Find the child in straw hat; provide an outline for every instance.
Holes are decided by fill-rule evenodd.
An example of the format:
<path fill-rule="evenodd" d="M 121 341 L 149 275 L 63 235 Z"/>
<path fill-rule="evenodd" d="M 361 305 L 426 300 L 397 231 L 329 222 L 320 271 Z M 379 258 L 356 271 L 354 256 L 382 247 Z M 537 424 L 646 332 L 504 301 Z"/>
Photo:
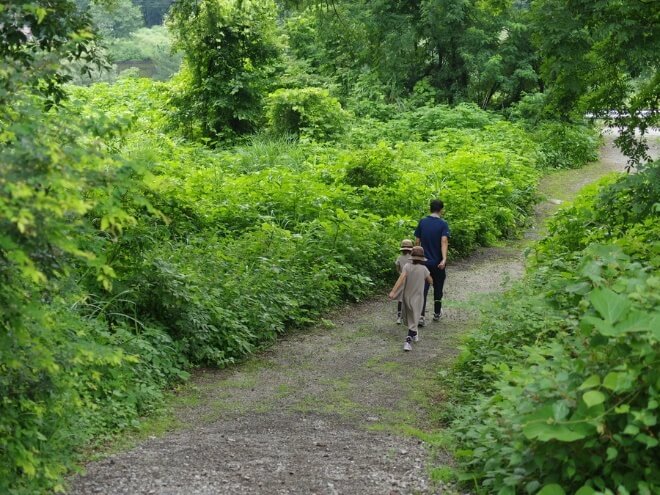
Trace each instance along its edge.
<path fill-rule="evenodd" d="M 413 246 L 413 240 L 405 239 L 401 241 L 400 248 L 401 253 L 396 260 L 395 263 L 396 268 L 399 275 L 401 274 L 405 265 L 411 262 L 411 253 Z M 401 289 L 396 297 L 397 301 L 397 318 L 396 323 L 401 325 L 403 316 L 402 312 L 403 306 L 403 292 Z"/>
<path fill-rule="evenodd" d="M 424 264 L 426 260 L 424 253 L 424 249 L 420 246 L 414 246 L 411 252 L 411 263 L 405 265 L 399 277 L 389 295 L 391 299 L 395 298 L 399 290 L 403 287 L 403 304 L 408 332 L 404 345 L 404 350 L 407 351 L 413 350 L 411 344 L 419 340 L 418 325 L 421 315 L 422 306 L 424 298 L 424 291 L 425 283 L 433 283 L 429 270 Z"/>

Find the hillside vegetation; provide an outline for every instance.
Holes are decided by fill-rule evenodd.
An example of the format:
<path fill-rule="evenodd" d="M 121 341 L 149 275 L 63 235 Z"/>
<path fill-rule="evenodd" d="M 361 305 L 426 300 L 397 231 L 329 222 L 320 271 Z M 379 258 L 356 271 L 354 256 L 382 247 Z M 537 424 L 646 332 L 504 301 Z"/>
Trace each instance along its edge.
<path fill-rule="evenodd" d="M 400 239 L 408 236 L 431 197 L 443 197 L 452 229 L 452 257 L 521 233 L 536 200 L 536 181 L 547 169 L 579 166 L 595 157 L 599 142 L 596 131 L 582 120 L 587 87 L 572 93 L 572 108 L 559 108 L 552 94 L 565 79 L 548 69 L 555 48 L 533 40 L 542 30 L 545 10 L 558 2 L 546 0 L 537 9 L 525 4 L 489 2 L 334 2 L 178 1 L 164 18 L 170 34 L 156 25 L 168 8 L 168 2 L 16 1 L 0 9 L 0 493 L 62 492 L 64 475 L 73 468 L 80 450 L 138 422 L 161 405 L 163 390 L 187 379 L 193 366 L 225 366 L 242 360 L 289 329 L 310 324 L 342 301 L 358 301 L 391 280 L 390 262 Z M 594 292 L 580 284 L 574 296 L 585 296 L 610 326 L 651 305 L 644 294 L 637 301 L 618 285 Z M 610 102 L 649 102 L 649 54 L 644 51 L 620 68 L 625 80 Z M 158 62 L 154 76 L 168 81 L 112 76 L 113 84 L 99 83 L 121 51 Z M 585 60 L 608 61 L 597 38 L 579 47 Z M 591 390 L 584 414 L 609 400 L 609 391 Z M 597 298 L 613 298 L 620 313 L 608 316 L 599 311 Z M 621 260 L 645 285 L 655 287 L 631 259 Z M 587 32 L 611 18 L 581 18 Z M 653 449 L 654 432 L 639 430 L 640 441 Z M 163 55 L 162 46 L 171 44 L 182 59 Z M 568 401 L 557 415 L 563 421 L 574 406 Z M 632 240 L 651 231 L 641 221 Z M 630 154 L 639 162 L 644 158 L 643 145 Z M 605 376 L 592 389 L 615 383 Z M 644 395 L 631 377 L 631 394 Z M 557 40 L 573 31 L 564 25 Z M 588 314 L 587 324 L 603 326 Z M 632 17 L 644 18 L 644 5 Z M 556 82 L 546 93 L 544 80 Z M 579 245 L 581 234 L 568 230 Z"/>

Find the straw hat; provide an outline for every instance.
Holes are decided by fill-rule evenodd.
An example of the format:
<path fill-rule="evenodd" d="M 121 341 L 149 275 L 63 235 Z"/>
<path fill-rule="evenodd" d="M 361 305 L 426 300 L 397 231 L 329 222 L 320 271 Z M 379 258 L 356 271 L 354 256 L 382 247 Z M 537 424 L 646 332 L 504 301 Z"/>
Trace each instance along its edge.
<path fill-rule="evenodd" d="M 412 241 L 408 239 L 404 239 L 401 243 L 400 247 L 400 251 L 411 251 L 413 248 L 413 243 Z"/>
<path fill-rule="evenodd" d="M 416 246 L 412 248 L 411 257 L 412 260 L 422 261 L 423 262 L 427 261 L 427 259 L 424 255 L 424 251 L 423 247 L 419 246 Z"/>

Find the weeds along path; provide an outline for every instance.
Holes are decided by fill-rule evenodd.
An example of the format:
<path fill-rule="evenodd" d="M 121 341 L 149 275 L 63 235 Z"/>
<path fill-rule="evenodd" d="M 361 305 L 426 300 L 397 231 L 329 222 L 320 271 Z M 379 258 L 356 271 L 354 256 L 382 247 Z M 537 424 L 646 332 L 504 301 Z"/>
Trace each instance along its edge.
<path fill-rule="evenodd" d="M 382 297 L 343 309 L 315 328 L 288 334 L 269 350 L 241 365 L 225 370 L 201 370 L 173 402 L 170 420 L 159 424 L 164 432 L 140 440 L 131 449 L 86 465 L 87 474 L 72 480 L 71 494 L 374 494 L 441 493 L 442 485 L 431 486 L 429 479 L 430 454 L 424 445 L 433 403 L 444 399 L 430 394 L 438 368 L 450 366 L 456 355 L 458 338 L 474 324 L 476 300 L 501 290 L 523 273 L 522 244 L 516 243 L 508 246 L 482 249 L 463 261 L 449 263 L 443 319 L 420 330 L 420 341 L 409 354 L 402 351 L 405 329 L 395 324 L 395 304 Z M 550 199 L 567 200 L 585 184 L 614 169 L 621 170 L 625 161 L 612 147 L 610 137 L 599 162 L 584 169 L 557 173 L 543 180 L 542 190 Z M 558 201 L 546 201 L 538 208 L 537 225 L 547 216 Z M 435 451 L 436 462 L 451 461 Z"/>

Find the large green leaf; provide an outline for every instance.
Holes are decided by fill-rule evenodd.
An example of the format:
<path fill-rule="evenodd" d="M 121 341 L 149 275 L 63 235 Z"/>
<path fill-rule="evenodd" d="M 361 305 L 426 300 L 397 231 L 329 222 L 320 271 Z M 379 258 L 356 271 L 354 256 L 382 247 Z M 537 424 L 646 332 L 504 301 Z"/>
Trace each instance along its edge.
<path fill-rule="evenodd" d="M 563 488 L 558 484 L 547 484 L 536 494 L 539 495 L 565 495 L 565 492 Z"/>
<path fill-rule="evenodd" d="M 592 390 L 585 393 L 582 398 L 585 403 L 588 407 L 592 407 L 601 404 L 606 400 L 606 396 L 601 391 Z"/>
<path fill-rule="evenodd" d="M 601 335 L 608 337 L 615 337 L 619 335 L 618 330 L 611 324 L 605 320 L 601 318 L 594 316 L 586 316 L 581 320 L 587 323 L 592 325 Z"/>
<path fill-rule="evenodd" d="M 587 485 L 584 485 L 575 492 L 575 495 L 591 495 L 595 493 L 595 490 L 591 487 Z"/>
<path fill-rule="evenodd" d="M 603 386 L 608 389 L 617 392 L 628 390 L 633 386 L 634 382 L 634 377 L 631 372 L 628 371 L 624 372 L 611 372 L 606 375 L 603 381 Z"/>
<path fill-rule="evenodd" d="M 592 375 L 580 385 L 579 390 L 583 390 L 593 388 L 599 386 L 601 382 L 600 377 L 597 375 Z"/>
<path fill-rule="evenodd" d="M 595 288 L 589 296 L 589 299 L 597 311 L 608 323 L 613 324 L 619 321 L 627 312 L 631 308 L 631 303 L 626 297 L 616 293 L 610 289 L 606 288 Z"/>
<path fill-rule="evenodd" d="M 544 442 L 555 440 L 563 442 L 571 442 L 585 438 L 588 434 L 583 427 L 578 429 L 581 431 L 566 424 L 537 420 L 533 420 L 523 426 L 523 434 L 530 440 L 535 439 Z"/>

